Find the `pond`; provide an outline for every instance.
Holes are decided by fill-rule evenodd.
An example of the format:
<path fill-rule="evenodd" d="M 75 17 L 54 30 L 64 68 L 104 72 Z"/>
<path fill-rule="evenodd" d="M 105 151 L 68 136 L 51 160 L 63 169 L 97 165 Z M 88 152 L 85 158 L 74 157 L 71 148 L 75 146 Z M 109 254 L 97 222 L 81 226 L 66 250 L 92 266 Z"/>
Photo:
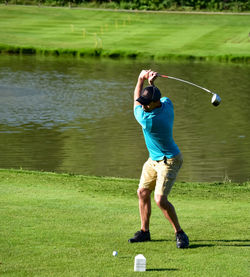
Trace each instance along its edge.
<path fill-rule="evenodd" d="M 174 138 L 184 156 L 184 163 L 177 181 L 218 182 L 228 181 L 239 182 L 250 180 L 250 130 L 249 126 L 250 112 L 250 65 L 207 63 L 152 61 L 83 59 L 22 56 L 0 56 L 0 152 L 0 168 L 11 168 L 63 172 L 88 175 L 139 178 L 142 166 L 148 155 L 140 126 L 134 119 L 132 97 L 138 74 L 141 70 L 150 68 L 161 73 L 187 80 L 218 93 L 223 100 L 217 108 L 211 104 L 211 95 L 201 89 L 176 81 L 162 78 L 155 81 L 164 96 L 171 98 L 175 108 Z"/>

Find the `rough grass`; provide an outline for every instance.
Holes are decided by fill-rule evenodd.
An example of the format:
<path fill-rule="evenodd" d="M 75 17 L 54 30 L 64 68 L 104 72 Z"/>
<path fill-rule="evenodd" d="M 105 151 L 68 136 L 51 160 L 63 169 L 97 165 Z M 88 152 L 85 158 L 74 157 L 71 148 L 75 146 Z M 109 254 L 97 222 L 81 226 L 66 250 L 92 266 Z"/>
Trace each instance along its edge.
<path fill-rule="evenodd" d="M 1 6 L 0 13 L 0 52 L 5 53 L 32 54 L 52 55 L 91 56 L 143 58 L 162 59 L 186 59 L 232 61 L 248 62 L 250 58 L 250 42 L 249 31 L 250 17 L 245 15 L 231 15 L 181 14 L 141 13 L 87 10 L 62 8 L 52 8 L 13 6 Z"/>
<path fill-rule="evenodd" d="M 222 183 L 218 184 L 176 183 L 171 194 L 171 201 L 175 204 L 181 222 L 191 241 L 189 249 L 182 250 L 176 249 L 173 232 L 169 224 L 163 217 L 158 208 L 154 204 L 151 225 L 152 242 L 139 244 L 128 244 L 127 239 L 139 228 L 139 222 L 136 191 L 138 180 L 110 178 L 102 178 L 74 175 L 8 170 L 0 170 L 0 215 L 1 219 L 0 236 L 0 276 L 134 276 L 133 265 L 135 255 L 142 253 L 147 259 L 147 276 L 248 276 L 249 249 L 250 243 L 248 235 L 249 225 L 249 183 L 239 184 Z M 112 256 L 113 249 L 119 252 L 117 257 Z"/>

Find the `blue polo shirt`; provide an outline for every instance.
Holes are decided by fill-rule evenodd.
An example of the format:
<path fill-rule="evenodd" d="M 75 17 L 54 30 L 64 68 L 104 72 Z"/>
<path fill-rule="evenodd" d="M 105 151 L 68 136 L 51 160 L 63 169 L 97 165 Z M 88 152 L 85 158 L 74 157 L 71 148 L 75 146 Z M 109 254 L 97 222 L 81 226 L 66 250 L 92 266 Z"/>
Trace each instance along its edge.
<path fill-rule="evenodd" d="M 167 158 L 171 158 L 179 153 L 180 151 L 173 139 L 173 134 L 174 112 L 173 105 L 170 99 L 166 97 L 160 99 L 162 106 L 154 109 L 150 112 L 145 112 L 141 105 L 136 106 L 134 110 L 134 114 L 136 119 L 142 127 L 146 145 L 149 152 L 149 155 L 152 160 L 163 160 L 165 155 Z"/>

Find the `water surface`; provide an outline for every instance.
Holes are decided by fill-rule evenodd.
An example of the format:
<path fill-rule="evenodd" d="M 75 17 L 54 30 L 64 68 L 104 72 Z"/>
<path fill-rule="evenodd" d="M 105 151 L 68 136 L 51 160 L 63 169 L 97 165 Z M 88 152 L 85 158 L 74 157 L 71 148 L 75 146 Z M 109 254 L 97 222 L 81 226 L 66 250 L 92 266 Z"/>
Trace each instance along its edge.
<path fill-rule="evenodd" d="M 222 181 L 227 180 L 243 182 L 250 179 L 250 130 L 249 125 L 250 111 L 250 66 L 206 63 L 189 63 L 147 62 L 116 60 L 80 60 L 74 59 L 0 56 L 0 152 L 0 168 L 18 168 L 102 176 L 113 176 L 139 178 L 142 165 L 148 155 L 140 127 L 134 118 L 132 110 L 132 94 L 140 69 L 151 68 L 161 73 L 191 81 L 218 93 L 222 99 L 221 105 L 217 107 L 211 105 L 211 96 L 202 90 L 173 80 L 160 79 L 155 83 L 161 90 L 163 95 L 168 96 L 174 103 L 175 115 L 174 137 L 184 156 L 184 164 L 178 178 L 179 181 Z"/>

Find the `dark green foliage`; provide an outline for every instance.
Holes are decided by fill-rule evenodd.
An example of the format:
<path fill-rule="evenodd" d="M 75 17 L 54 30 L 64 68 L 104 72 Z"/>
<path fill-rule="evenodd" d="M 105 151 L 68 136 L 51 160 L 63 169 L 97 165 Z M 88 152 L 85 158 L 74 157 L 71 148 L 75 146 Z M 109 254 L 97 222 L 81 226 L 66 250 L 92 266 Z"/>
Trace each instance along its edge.
<path fill-rule="evenodd" d="M 13 4 L 36 5 L 63 6 L 67 6 L 71 7 L 78 6 L 97 7 L 110 8 L 116 9 L 117 8 L 135 10 L 133 9 L 144 10 L 192 10 L 221 11 L 236 11 L 234 12 L 249 11 L 250 9 L 250 0 L 233 1 L 235 0 L 176 0 L 178 1 L 170 0 L 132 0 L 128 1 L 120 0 L 59 0 L 0 0 L 0 3 L 8 4 L 9 3 Z"/>

